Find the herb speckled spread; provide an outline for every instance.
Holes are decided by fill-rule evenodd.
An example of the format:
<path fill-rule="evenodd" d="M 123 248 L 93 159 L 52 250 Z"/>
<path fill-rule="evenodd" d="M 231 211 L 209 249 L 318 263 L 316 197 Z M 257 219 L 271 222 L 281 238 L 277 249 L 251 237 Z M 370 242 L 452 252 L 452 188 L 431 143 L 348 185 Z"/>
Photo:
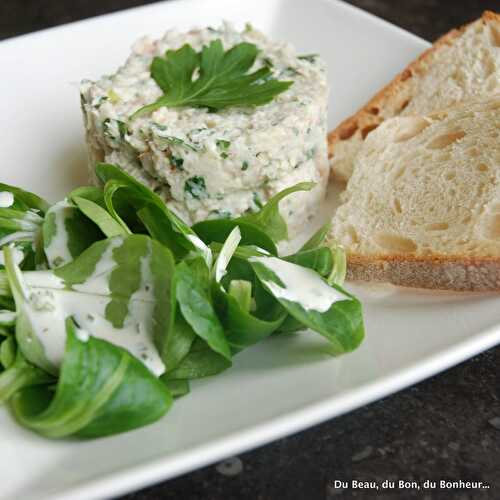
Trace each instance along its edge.
<path fill-rule="evenodd" d="M 312 191 L 295 194 L 283 201 L 282 210 L 293 235 L 307 219 L 314 214 L 324 197 L 328 176 L 326 140 L 326 118 L 328 89 L 324 63 L 316 56 L 299 57 L 291 44 L 273 42 L 248 25 L 243 32 L 237 31 L 227 22 L 219 28 L 194 29 L 185 34 L 171 29 L 160 40 L 154 41 L 146 37 L 135 43 L 131 56 L 114 75 L 107 75 L 95 82 L 86 80 L 81 84 L 82 107 L 84 115 L 91 170 L 97 161 L 115 163 L 158 193 L 179 216 L 190 224 L 208 218 L 232 217 L 257 210 L 274 194 L 300 181 L 313 181 L 318 184 Z M 129 117 L 141 107 L 155 101 L 163 93 L 149 73 L 153 57 L 163 55 L 167 49 L 177 49 L 187 42 L 197 51 L 211 41 L 221 39 L 226 50 L 241 42 L 253 43 L 261 49 L 253 68 L 269 65 L 275 78 L 294 81 L 293 85 L 270 103 L 259 107 L 232 107 L 215 113 L 203 108 L 161 108 L 149 114 L 141 115 L 130 121 Z"/>

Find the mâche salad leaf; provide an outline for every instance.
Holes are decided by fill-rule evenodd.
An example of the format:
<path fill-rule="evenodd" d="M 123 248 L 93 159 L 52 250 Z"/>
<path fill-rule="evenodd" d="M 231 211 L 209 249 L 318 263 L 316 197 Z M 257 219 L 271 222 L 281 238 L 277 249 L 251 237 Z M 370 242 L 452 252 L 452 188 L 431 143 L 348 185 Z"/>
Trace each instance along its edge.
<path fill-rule="evenodd" d="M 176 296 L 183 316 L 197 335 L 207 342 L 211 349 L 228 359 L 231 359 L 231 352 L 222 326 L 212 304 L 210 296 L 210 279 L 207 267 L 203 263 L 198 261 L 198 264 L 190 265 L 186 262 L 182 262 L 177 266 L 175 274 L 175 284 Z"/>
<path fill-rule="evenodd" d="M 56 268 L 68 263 L 78 256 L 89 246 L 96 241 L 102 239 L 102 233 L 96 225 L 76 206 L 70 201 L 65 199 L 50 207 L 47 212 L 42 226 L 44 249 L 49 268 Z"/>
<path fill-rule="evenodd" d="M 361 312 L 361 305 L 359 301 L 339 287 L 330 285 L 311 269 L 274 257 L 253 257 L 249 260 L 260 281 L 269 292 L 277 299 L 293 318 L 327 338 L 336 354 L 350 351 L 358 347 L 364 336 L 364 330 Z"/>
<path fill-rule="evenodd" d="M 256 290 L 257 285 L 250 267 L 244 261 L 232 260 L 237 251 L 237 247 L 241 237 L 240 229 L 236 226 L 220 250 L 215 268 L 213 288 L 216 307 L 228 333 L 227 337 L 234 354 L 243 349 L 257 343 L 270 335 L 280 327 L 287 315 L 286 311 L 276 303 L 271 303 L 269 308 L 257 302 L 257 297 L 252 297 L 252 291 Z"/>
<path fill-rule="evenodd" d="M 286 197 L 294 193 L 301 191 L 309 191 L 314 187 L 314 183 L 310 182 L 302 182 L 281 191 L 274 196 L 264 205 L 260 211 L 254 214 L 241 217 L 237 220 L 251 223 L 257 226 L 266 228 L 266 232 L 273 240 L 276 243 L 282 240 L 288 239 L 288 230 L 287 225 L 279 211 L 279 203 Z"/>
<path fill-rule="evenodd" d="M 69 264 L 51 271 L 36 271 L 21 273 L 12 258 L 10 248 L 4 248 L 6 269 L 17 310 L 16 337 L 23 355 L 32 363 L 55 375 L 63 358 L 66 335 L 65 319 L 69 316 L 73 317 L 79 326 L 91 334 L 127 348 L 140 359 L 155 373 L 160 374 L 165 370 L 155 345 L 166 335 L 169 324 L 169 304 L 170 282 L 173 272 L 173 259 L 167 248 L 144 235 L 131 235 L 103 240 L 95 243 Z"/>
<path fill-rule="evenodd" d="M 287 225 L 278 208 L 284 198 L 312 188 L 312 183 L 300 183 L 276 194 L 254 214 L 231 219 L 207 220 L 190 227 L 170 210 L 163 200 L 117 166 L 101 163 L 95 168 L 100 187 L 83 186 L 74 190 L 63 200 L 51 206 L 32 194 L 7 185 L 0 209 L 0 389 L 0 403 L 9 404 L 19 424 L 49 438 L 106 436 L 147 425 L 168 412 L 174 398 L 189 394 L 192 380 L 218 374 L 232 367 L 235 355 L 272 335 L 312 330 L 325 337 L 335 355 L 356 349 L 364 335 L 362 309 L 358 300 L 341 288 L 345 273 L 345 255 L 342 248 L 332 243 L 323 245 L 329 226 L 324 226 L 295 254 L 280 256 L 277 243 L 288 236 Z"/>
<path fill-rule="evenodd" d="M 72 200 L 80 211 L 98 226 L 99 228 L 106 237 L 111 237 L 129 234 L 107 211 L 107 210 L 95 202 L 86 198 L 78 196 L 73 196 Z"/>
<path fill-rule="evenodd" d="M 84 340 L 79 340 L 77 329 L 72 318 L 67 318 L 65 322 L 67 333 L 65 353 L 58 382 L 54 394 L 45 386 L 23 389 L 15 394 L 12 401 L 12 406 L 15 417 L 21 424 L 47 437 L 60 438 L 72 435 L 83 437 L 93 437 L 110 435 L 140 427 L 156 420 L 166 413 L 172 404 L 172 397 L 166 386 L 158 379 L 139 361 L 124 349 L 103 340 L 91 336 Z"/>
<path fill-rule="evenodd" d="M 42 370 L 27 362 L 20 350 L 16 350 L 14 359 L 8 366 L 4 366 L 5 370 L 0 375 L 0 404 L 7 402 L 12 396 L 22 389 L 32 386 L 43 385 L 53 382 L 54 378 Z M 2 348 L 10 339 L 11 349 L 15 350 L 15 342 L 12 336 L 2 342 Z"/>
<path fill-rule="evenodd" d="M 257 45 L 245 42 L 240 43 L 225 52 L 221 39 L 212 41 L 198 53 L 187 43 L 177 50 L 168 50 L 164 57 L 155 57 L 151 65 L 151 75 L 163 92 L 162 96 L 155 102 L 141 108 L 135 112 L 132 118 L 144 113 L 151 112 L 163 106 L 172 107 L 187 106 L 208 108 L 212 110 L 218 110 L 232 106 L 255 106 L 269 103 L 274 97 L 288 89 L 292 85 L 293 81 L 278 81 L 272 75 L 271 69 L 266 66 L 249 73 L 255 62 L 258 52 Z"/>
<path fill-rule="evenodd" d="M 43 265 L 44 260 L 41 231 L 45 213 L 50 205 L 43 199 L 32 193 L 10 185 L 0 183 L 0 248 L 7 244 L 12 245 L 17 263 L 27 268 L 37 265 Z M 0 254 L 0 269 L 4 264 Z"/>
<path fill-rule="evenodd" d="M 115 165 L 101 163 L 96 166 L 96 174 L 103 184 L 105 204 L 109 212 L 128 230 L 128 226 L 122 218 L 120 211 L 127 211 L 130 215 L 130 208 L 137 215 L 145 228 L 155 240 L 159 241 L 169 248 L 177 259 L 185 257 L 188 252 L 199 253 L 206 261 L 208 266 L 211 262 L 211 250 L 206 246 L 193 229 L 186 224 L 170 210 L 166 206 L 160 197 Z M 120 191 L 125 195 L 116 207 L 115 196 Z"/>

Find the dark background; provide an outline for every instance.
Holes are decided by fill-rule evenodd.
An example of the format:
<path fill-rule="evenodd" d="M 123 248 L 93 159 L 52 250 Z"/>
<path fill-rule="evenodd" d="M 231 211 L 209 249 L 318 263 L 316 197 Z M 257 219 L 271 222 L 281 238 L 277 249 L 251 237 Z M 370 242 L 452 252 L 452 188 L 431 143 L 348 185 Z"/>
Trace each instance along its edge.
<path fill-rule="evenodd" d="M 126 496 L 122 500 L 171 500 L 225 499 L 229 500 L 280 499 L 378 498 L 473 499 L 477 498 L 500 499 L 500 346 L 435 377 L 397 394 L 301 433 L 240 456 L 237 461 L 211 466 L 151 488 Z M 353 0 L 349 2 L 431 41 L 451 28 L 478 17 L 484 9 L 500 10 L 500 0 Z M 136 0 L 0 0 L 0 39 L 151 2 Z M 437 480 L 481 480 L 491 485 L 487 491 L 395 491 L 377 495 L 372 491 L 334 489 L 333 480 Z"/>

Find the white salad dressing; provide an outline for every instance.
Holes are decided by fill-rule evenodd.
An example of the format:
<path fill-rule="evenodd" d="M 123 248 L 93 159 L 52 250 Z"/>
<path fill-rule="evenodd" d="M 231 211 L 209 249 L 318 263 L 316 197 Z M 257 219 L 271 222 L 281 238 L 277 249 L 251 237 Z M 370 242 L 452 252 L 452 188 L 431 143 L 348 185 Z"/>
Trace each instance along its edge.
<path fill-rule="evenodd" d="M 40 223 L 37 224 L 33 219 L 33 216 L 38 217 L 37 215 L 29 212 L 26 212 L 24 217 L 21 219 L 13 219 L 18 226 L 20 231 L 32 231 L 39 228 Z"/>
<path fill-rule="evenodd" d="M 93 272 L 84 285 L 73 285 L 73 290 L 65 288 L 65 283 L 50 271 L 42 272 L 27 272 L 23 274 L 27 287 L 27 294 L 29 298 L 24 307 L 24 311 L 34 329 L 35 336 L 40 340 L 46 357 L 55 367 L 60 366 L 64 356 L 66 336 L 65 321 L 68 316 L 72 316 L 77 324 L 77 338 L 85 342 L 90 334 L 125 349 L 142 362 L 152 372 L 158 377 L 165 371 L 165 367 L 154 344 L 150 327 L 153 320 L 154 294 L 152 276 L 147 256 L 141 259 L 141 284 L 139 289 L 133 294 L 129 303 L 129 311 L 122 328 L 115 328 L 106 318 L 106 309 L 111 300 L 109 296 L 109 273 L 116 264 L 112 259 L 112 250 L 122 243 L 122 238 L 114 238 L 110 243 Z"/>
<path fill-rule="evenodd" d="M 85 283 L 72 285 L 72 288 L 80 292 L 89 293 L 103 293 L 108 294 L 110 293 L 108 280 L 109 274 L 117 265 L 116 261 L 113 258 L 113 253 L 114 249 L 122 245 L 124 239 L 120 237 L 116 237 L 108 241 L 108 245 L 96 265 L 94 270 L 90 276 L 86 278 Z"/>
<path fill-rule="evenodd" d="M 82 342 L 86 342 L 89 340 L 90 336 L 88 332 L 87 331 L 77 327 L 76 329 L 75 327 L 75 332 L 77 339 L 81 341 Z"/>
<path fill-rule="evenodd" d="M 72 261 L 73 259 L 68 246 L 68 234 L 65 226 L 65 222 L 72 210 L 72 206 L 66 198 L 54 205 L 48 210 L 47 215 L 53 213 L 55 217 L 55 221 L 56 229 L 49 244 L 45 248 L 45 253 L 51 267 L 57 267 Z"/>
<path fill-rule="evenodd" d="M 12 193 L 8 191 L 1 191 L 0 194 L 0 208 L 6 208 L 11 207 L 14 203 L 14 197 Z"/>
<path fill-rule="evenodd" d="M 283 283 L 284 287 L 270 280 L 265 281 L 266 285 L 276 297 L 300 304 L 306 310 L 312 310 L 320 312 L 325 312 L 330 309 L 333 303 L 344 300 L 350 300 L 350 298 L 330 286 L 323 280 L 314 271 L 280 259 L 275 257 L 250 257 L 250 261 L 260 263 L 273 272 L 279 279 Z"/>
<path fill-rule="evenodd" d="M 4 246 L 5 245 L 14 241 L 24 241 L 33 239 L 34 232 L 30 231 L 17 231 L 9 234 L 0 239 L 0 247 Z"/>

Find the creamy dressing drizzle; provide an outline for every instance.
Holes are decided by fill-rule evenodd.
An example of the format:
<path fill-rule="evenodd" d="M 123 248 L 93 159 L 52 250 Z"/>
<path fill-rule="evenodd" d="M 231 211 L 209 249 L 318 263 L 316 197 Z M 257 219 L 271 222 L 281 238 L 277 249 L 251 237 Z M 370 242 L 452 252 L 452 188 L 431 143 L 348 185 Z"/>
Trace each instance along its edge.
<path fill-rule="evenodd" d="M 8 191 L 1 191 L 0 194 L 0 208 L 6 208 L 11 207 L 14 203 L 14 197 L 12 193 Z"/>
<path fill-rule="evenodd" d="M 26 240 L 30 240 L 33 239 L 34 233 L 31 231 L 17 231 L 9 234 L 0 239 L 0 247 L 4 246 L 5 245 L 14 241 Z"/>
<path fill-rule="evenodd" d="M 319 312 L 327 312 L 335 302 L 345 300 L 350 300 L 350 298 L 330 286 L 317 275 L 314 271 L 280 259 L 275 257 L 250 257 L 250 261 L 260 263 L 273 272 L 283 284 L 284 288 L 273 281 L 269 280 L 264 281 L 266 285 L 276 297 L 297 303 L 302 306 L 305 310 L 313 310 Z"/>
<path fill-rule="evenodd" d="M 88 332 L 87 331 L 77 327 L 76 329 L 75 327 L 75 332 L 77 339 L 81 341 L 82 342 L 86 342 L 89 340 L 90 336 Z"/>
<path fill-rule="evenodd" d="M 141 282 L 139 288 L 131 297 L 129 305 L 129 313 L 125 319 L 124 326 L 125 330 L 134 332 L 127 349 L 135 356 L 148 366 L 153 373 L 160 375 L 165 371 L 165 367 L 154 344 L 153 337 L 147 332 L 153 332 L 155 295 L 154 286 L 154 281 L 151 269 L 151 256 L 152 250 L 150 241 L 148 254 L 141 258 Z"/>
<path fill-rule="evenodd" d="M 23 273 L 28 287 L 29 301 L 25 307 L 25 312 L 28 316 L 36 337 L 40 340 L 47 358 L 54 366 L 60 366 L 64 356 L 66 336 L 65 325 L 65 318 L 72 315 L 78 326 L 77 337 L 84 342 L 90 334 L 125 349 L 142 362 L 153 373 L 158 377 L 166 370 L 150 334 L 151 328 L 145 328 L 153 322 L 154 294 L 152 287 L 153 282 L 149 262 L 149 255 L 141 259 L 141 284 L 139 289 L 133 294 L 129 303 L 129 311 L 122 328 L 115 328 L 106 318 L 106 307 L 110 303 L 109 292 L 109 272 L 116 264 L 112 258 L 112 251 L 123 242 L 119 237 L 111 241 L 86 284 L 72 286 L 78 293 L 65 288 L 65 283 L 50 271 Z"/>
<path fill-rule="evenodd" d="M 55 218 L 55 222 L 56 228 L 55 233 L 49 243 L 45 248 L 45 253 L 51 267 L 56 267 L 71 262 L 73 258 L 68 246 L 68 234 L 65 225 L 65 220 L 69 217 L 72 206 L 66 198 L 51 207 L 47 213 L 47 215 L 54 212 Z"/>

